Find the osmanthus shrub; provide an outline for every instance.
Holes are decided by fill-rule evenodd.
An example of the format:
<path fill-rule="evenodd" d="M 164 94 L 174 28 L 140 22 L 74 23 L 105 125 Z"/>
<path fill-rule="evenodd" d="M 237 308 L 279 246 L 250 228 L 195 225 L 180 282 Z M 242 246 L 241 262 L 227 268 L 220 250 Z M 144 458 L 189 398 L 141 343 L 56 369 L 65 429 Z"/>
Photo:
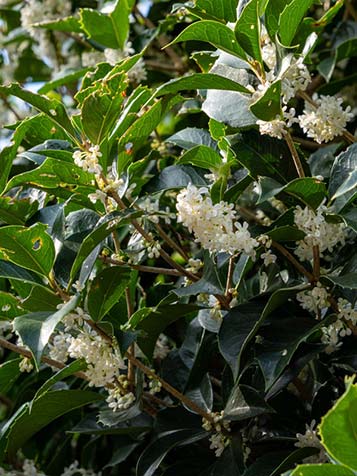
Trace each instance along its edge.
<path fill-rule="evenodd" d="M 357 389 L 351 378 L 357 368 L 357 268 L 356 247 L 357 149 L 355 131 L 357 9 L 351 1 L 273 0 L 197 0 L 183 4 L 165 1 L 0 0 L 1 58 L 0 114 L 2 122 L 0 164 L 0 341 L 2 360 L 0 368 L 0 475 L 51 476 L 197 476 L 350 476 L 357 473 Z"/>

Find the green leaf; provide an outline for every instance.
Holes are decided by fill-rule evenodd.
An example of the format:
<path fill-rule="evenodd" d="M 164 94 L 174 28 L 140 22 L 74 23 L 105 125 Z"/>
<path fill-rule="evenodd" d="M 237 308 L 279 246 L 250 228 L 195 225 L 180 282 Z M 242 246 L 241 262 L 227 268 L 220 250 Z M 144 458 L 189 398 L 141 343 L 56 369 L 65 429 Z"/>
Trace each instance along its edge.
<path fill-rule="evenodd" d="M 214 1 L 216 0 L 196 0 L 195 5 L 198 9 L 202 11 L 206 14 L 210 15 L 218 19 L 223 20 L 226 22 L 234 22 L 236 19 L 236 4 L 237 4 L 236 0 L 226 0 L 219 2 Z"/>
<path fill-rule="evenodd" d="M 87 365 L 84 360 L 75 360 L 58 371 L 47 380 L 37 391 L 33 400 L 33 402 L 37 400 L 47 393 L 56 383 L 61 381 L 67 377 L 86 369 Z"/>
<path fill-rule="evenodd" d="M 323 445 L 331 457 L 340 464 L 345 465 L 357 472 L 357 453 L 355 450 L 357 446 L 357 385 L 352 383 L 354 379 L 349 379 L 347 383 L 347 387 L 345 392 L 338 400 L 333 407 L 322 419 L 320 426 L 320 433 Z"/>
<path fill-rule="evenodd" d="M 25 283 L 34 284 L 46 287 L 46 284 L 39 275 L 10 262 L 0 260 L 0 277 L 23 282 Z"/>
<path fill-rule="evenodd" d="M 340 215 L 345 223 L 349 227 L 357 233 L 357 209 L 355 208 L 354 208 L 349 211 L 345 213 L 340 214 Z"/>
<path fill-rule="evenodd" d="M 171 80 L 158 88 L 155 94 L 156 97 L 185 90 L 206 89 L 224 90 L 240 92 L 250 94 L 252 93 L 242 85 L 228 78 L 226 78 L 220 75 L 209 73 L 200 73 Z"/>
<path fill-rule="evenodd" d="M 188 127 L 171 136 L 165 141 L 171 143 L 172 143 L 182 148 L 187 150 L 199 145 L 204 145 L 216 151 L 218 150 L 217 144 L 211 137 L 207 130 L 192 127 Z"/>
<path fill-rule="evenodd" d="M 265 391 L 269 390 L 274 383 L 279 377 L 290 361 L 293 355 L 301 343 L 306 341 L 308 337 L 321 327 L 321 323 L 314 325 L 314 322 L 310 319 L 299 317 L 299 319 L 293 318 L 278 319 L 271 323 L 262 344 L 259 347 L 256 358 L 262 370 L 265 381 Z"/>
<path fill-rule="evenodd" d="M 269 34 L 270 38 L 274 40 L 277 32 L 279 28 L 279 18 L 281 13 L 284 9 L 286 5 L 291 1 L 289 0 L 269 0 L 266 8 L 265 15 L 265 25 Z"/>
<path fill-rule="evenodd" d="M 127 0 L 118 0 L 112 12 L 108 15 L 103 14 L 91 9 L 85 8 L 80 10 L 80 23 L 81 27 L 85 32 L 89 38 L 97 42 L 106 47 L 114 49 L 123 49 L 129 32 L 129 15 L 130 9 Z"/>
<path fill-rule="evenodd" d="M 48 116 L 51 120 L 51 121 L 59 126 L 69 135 L 71 139 L 75 140 L 76 137 L 76 133 L 63 105 L 63 104 L 55 99 L 48 99 L 46 96 L 40 95 L 24 89 L 17 83 L 13 83 L 8 86 L 0 86 L 0 92 L 7 96 L 12 95 L 17 97 L 30 104 L 34 107 Z"/>
<path fill-rule="evenodd" d="M 248 55 L 254 60 L 262 64 L 262 59 L 260 45 L 260 23 L 258 11 L 258 0 L 250 0 L 245 6 L 238 19 L 235 26 L 235 35 L 239 44 Z"/>
<path fill-rule="evenodd" d="M 38 205 L 38 201 L 31 201 L 29 198 L 17 200 L 16 198 L 5 196 L 7 197 L 0 197 L 0 220 L 7 224 L 12 225 L 24 225 L 27 220 L 37 211 Z"/>
<path fill-rule="evenodd" d="M 190 164 L 195 166 L 212 170 L 218 170 L 222 164 L 222 159 L 220 155 L 211 148 L 207 146 L 203 145 L 199 145 L 187 151 L 187 152 L 180 156 L 177 162 L 180 164 Z"/>
<path fill-rule="evenodd" d="M 1 429 L 0 436 L 0 461 L 6 455 L 11 459 L 15 457 L 18 450 L 40 430 L 61 416 L 71 411 L 102 399 L 103 397 L 95 392 L 80 390 L 60 390 L 47 393 L 40 398 L 34 401 L 31 405 L 28 403 L 23 404 Z"/>
<path fill-rule="evenodd" d="M 71 269 L 70 276 L 70 282 L 68 286 L 70 286 L 77 274 L 80 268 L 86 259 L 95 248 L 109 235 L 120 226 L 129 224 L 131 220 L 141 216 L 141 212 L 130 210 L 126 210 L 123 212 L 114 212 L 98 222 L 97 227 L 90 233 L 86 236 L 81 245 Z"/>
<path fill-rule="evenodd" d="M 51 238 L 46 232 L 47 227 L 40 222 L 28 228 L 14 225 L 0 228 L 0 258 L 14 263 L 22 267 L 46 276 L 48 276 L 52 269 L 55 257 L 55 250 L 53 242 Z"/>
<path fill-rule="evenodd" d="M 262 177 L 259 182 L 261 191 L 258 203 L 262 203 L 271 198 L 283 192 L 288 194 L 299 200 L 301 202 L 315 209 L 317 208 L 326 196 L 327 193 L 326 188 L 324 183 L 312 177 L 299 178 L 294 180 L 283 186 L 276 181 L 268 177 Z"/>
<path fill-rule="evenodd" d="M 256 117 L 265 121 L 270 121 L 276 118 L 276 116 L 280 116 L 282 112 L 281 107 L 281 79 L 272 83 L 262 96 L 254 103 L 249 108 Z"/>
<path fill-rule="evenodd" d="M 310 7 L 314 2 L 314 0 L 293 0 L 285 6 L 279 17 L 279 33 L 281 41 L 284 46 L 290 46 L 292 41 L 303 18 L 305 14 Z"/>
<path fill-rule="evenodd" d="M 38 167 L 36 169 L 25 172 L 14 177 L 8 182 L 6 189 L 8 191 L 15 187 L 23 185 L 28 185 L 43 189 L 53 189 L 57 188 L 66 190 L 72 193 L 87 193 L 89 188 L 93 192 L 97 189 L 90 183 L 93 179 L 93 175 L 85 171 L 73 163 L 67 163 L 52 158 L 48 158 Z"/>
<path fill-rule="evenodd" d="M 48 30 L 58 31 L 72 33 L 83 33 L 79 20 L 72 16 L 68 16 L 70 17 L 66 17 L 51 21 L 47 21 L 39 23 L 35 23 L 34 26 L 40 28 Z"/>
<path fill-rule="evenodd" d="M 55 312 L 38 312 L 24 315 L 17 317 L 14 321 L 14 330 L 18 332 L 24 344 L 29 347 L 34 357 L 36 365 L 38 368 L 44 349 L 45 349 L 52 334 L 59 322 L 77 306 L 79 299 L 79 295 L 71 298 L 62 308 Z"/>
<path fill-rule="evenodd" d="M 62 303 L 62 300 L 52 291 L 45 287 L 37 286 L 33 286 L 33 287 L 29 295 L 22 302 L 24 308 L 28 311 L 35 312 L 39 311 L 43 311 L 56 310 L 58 305 Z M 19 315 L 19 313 L 16 314 Z"/>
<path fill-rule="evenodd" d="M 197 186 L 206 186 L 207 184 L 202 174 L 199 170 L 187 165 L 175 165 L 164 168 L 160 174 L 149 181 L 145 188 L 148 193 L 156 192 L 164 190 L 177 189 L 187 187 L 190 183 Z"/>
<path fill-rule="evenodd" d="M 339 465 L 327 464 L 311 464 L 307 465 L 299 465 L 289 476 L 352 476 L 355 474 L 351 470 L 345 467 Z"/>
<path fill-rule="evenodd" d="M 219 22 L 208 20 L 202 20 L 194 23 L 187 27 L 184 31 L 179 34 L 171 44 L 173 44 L 184 41 L 200 41 L 207 42 L 219 49 L 245 60 L 246 56 L 244 50 L 240 47 L 232 30 L 228 27 Z"/>
<path fill-rule="evenodd" d="M 331 177 L 329 185 L 329 193 L 332 200 L 355 188 L 357 184 L 357 144 L 352 144 L 344 151 L 339 154 L 335 159 L 331 172 Z"/>
<path fill-rule="evenodd" d="M 357 289 L 357 273 L 349 273 L 342 276 L 330 276 L 328 275 L 321 277 L 322 280 L 337 285 L 343 288 L 352 289 Z"/>
<path fill-rule="evenodd" d="M 140 457 L 137 463 L 136 472 L 136 476 L 152 476 L 160 465 L 162 461 L 170 450 L 177 446 L 188 445 L 207 437 L 207 433 L 201 430 L 195 430 L 191 428 L 189 429 L 180 429 L 166 432 L 161 434 L 155 441 L 148 445 Z"/>
<path fill-rule="evenodd" d="M 296 241 L 301 240 L 306 236 L 304 232 L 300 230 L 296 227 L 289 225 L 282 225 L 284 226 L 279 226 L 266 233 L 269 237 L 278 242 L 292 241 Z"/>
<path fill-rule="evenodd" d="M 262 396 L 258 393 L 256 389 L 246 385 L 240 385 L 237 383 L 234 387 L 230 395 L 224 410 L 224 417 L 229 420 L 234 421 L 239 421 L 254 417 L 263 414 L 270 413 L 274 413 L 274 410 L 267 404 Z"/>
<path fill-rule="evenodd" d="M 11 388 L 21 374 L 19 367 L 19 363 L 21 362 L 21 358 L 15 358 L 17 359 L 10 360 L 1 364 L 0 367 L 0 394 L 5 395 Z"/>
<path fill-rule="evenodd" d="M 123 294 L 131 279 L 131 272 L 129 268 L 115 266 L 104 270 L 98 274 L 92 283 L 88 295 L 88 309 L 90 314 L 94 321 L 100 321 L 118 301 Z"/>
<path fill-rule="evenodd" d="M 27 122 L 27 120 L 23 120 L 22 127 L 17 128 L 12 138 L 9 146 L 3 147 L 0 153 L 1 172 L 0 175 L 0 193 L 2 193 L 6 185 L 7 180 L 13 163 L 14 158 L 16 157 L 19 146 L 23 139 L 26 130 L 25 125 Z"/>
<path fill-rule="evenodd" d="M 24 311 L 20 300 L 11 294 L 0 290 L 0 320 L 4 319 L 9 321 Z M 1 385 L 0 388 L 1 390 Z"/>
<path fill-rule="evenodd" d="M 115 122 L 118 118 L 120 113 L 120 107 L 123 103 L 124 97 L 122 93 L 126 90 L 128 83 L 127 76 L 123 73 L 119 73 L 103 79 L 101 86 L 87 96 L 81 105 L 81 109 L 82 125 L 85 132 L 88 137 L 93 144 L 99 144 L 110 134 Z"/>
<path fill-rule="evenodd" d="M 224 318 L 218 335 L 220 352 L 231 368 L 235 379 L 238 375 L 241 357 L 246 346 L 255 334 L 261 322 L 261 317 L 264 305 L 258 302 L 250 302 L 240 305 L 228 311 Z"/>

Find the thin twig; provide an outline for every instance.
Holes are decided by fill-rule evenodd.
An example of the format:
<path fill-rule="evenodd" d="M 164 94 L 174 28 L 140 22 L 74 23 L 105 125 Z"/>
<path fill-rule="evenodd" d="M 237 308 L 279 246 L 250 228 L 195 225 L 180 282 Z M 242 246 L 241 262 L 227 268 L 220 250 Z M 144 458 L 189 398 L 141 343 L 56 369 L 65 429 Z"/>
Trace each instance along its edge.
<path fill-rule="evenodd" d="M 0 337 L 0 346 L 18 354 L 31 359 L 33 358 L 32 353 L 28 350 L 23 347 L 14 344 L 10 342 L 5 339 Z M 66 367 L 66 365 L 60 362 L 42 355 L 41 361 L 47 364 L 52 367 L 59 368 L 57 369 L 62 369 Z M 84 372 L 79 371 L 72 374 L 79 378 L 88 381 L 89 379 Z"/>
<path fill-rule="evenodd" d="M 231 256 L 229 260 L 228 270 L 227 275 L 226 285 L 225 292 L 225 296 L 229 296 L 230 295 L 230 291 L 232 287 L 232 281 L 234 269 L 234 262 L 235 256 Z"/>
<path fill-rule="evenodd" d="M 135 357 L 130 355 L 131 354 L 126 353 L 127 359 L 133 363 L 133 365 L 141 370 L 148 376 L 160 382 L 163 389 L 179 400 L 192 410 L 213 423 L 213 418 L 210 414 L 206 412 L 199 406 L 193 401 L 177 390 L 173 387 L 167 382 L 160 377 L 152 370 Z M 104 331 L 94 322 L 88 319 L 87 323 L 105 340 L 112 346 L 112 338 Z"/>
<path fill-rule="evenodd" d="M 182 276 L 182 273 L 175 269 L 166 268 L 160 267 L 156 267 L 141 265 L 137 265 L 124 261 L 105 256 L 101 256 L 98 258 L 105 263 L 109 263 L 115 265 L 128 266 L 133 269 L 143 272 L 176 276 Z"/>
<path fill-rule="evenodd" d="M 305 173 L 301 163 L 299 155 L 295 147 L 294 142 L 289 132 L 285 130 L 284 135 L 284 137 L 287 144 L 291 153 L 294 163 L 295 167 L 300 178 L 301 178 L 305 177 Z"/>
<path fill-rule="evenodd" d="M 289 251 L 277 242 L 273 241 L 272 242 L 272 246 L 276 249 L 292 263 L 295 268 L 309 280 L 312 284 L 315 280 L 315 279 L 314 275 L 304 268 L 295 258 Z"/>

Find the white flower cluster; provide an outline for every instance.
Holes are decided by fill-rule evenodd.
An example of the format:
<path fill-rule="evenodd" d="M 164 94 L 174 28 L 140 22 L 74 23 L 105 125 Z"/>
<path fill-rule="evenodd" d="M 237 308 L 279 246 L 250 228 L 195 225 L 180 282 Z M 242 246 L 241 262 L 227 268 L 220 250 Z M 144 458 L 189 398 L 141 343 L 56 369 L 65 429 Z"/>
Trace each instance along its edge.
<path fill-rule="evenodd" d="M 45 474 L 37 469 L 34 462 L 26 459 L 23 464 L 22 469 L 22 473 L 17 470 L 11 471 L 5 470 L 0 467 L 0 476 L 46 476 Z M 76 461 L 69 466 L 69 467 L 64 469 L 64 471 L 60 476 L 101 476 L 102 472 L 96 473 L 91 470 L 86 469 L 79 467 L 78 461 Z"/>
<path fill-rule="evenodd" d="M 124 181 L 122 178 L 118 178 L 114 177 L 112 173 L 108 171 L 105 182 L 101 176 L 96 178 L 99 189 L 95 193 L 87 195 L 92 203 L 96 203 L 98 200 L 102 202 L 107 211 L 111 211 L 116 208 L 116 203 L 114 199 L 107 195 L 114 192 L 119 194 L 120 190 L 124 186 Z"/>
<path fill-rule="evenodd" d="M 178 221 L 184 224 L 195 236 L 195 241 L 201 243 L 204 248 L 212 252 L 225 252 L 233 254 L 237 252 L 243 252 L 255 258 L 255 249 L 259 243 L 253 238 L 252 238 L 248 229 L 248 223 L 244 222 L 243 225 L 236 221 L 238 217 L 233 205 L 223 201 L 214 205 L 211 199 L 208 195 L 208 189 L 203 187 L 198 189 L 195 185 L 190 184 L 178 194 L 176 206 L 178 213 Z"/>
<path fill-rule="evenodd" d="M 262 253 L 260 257 L 264 260 L 264 266 L 268 266 L 271 264 L 275 263 L 277 259 L 277 256 L 271 252 L 272 239 L 269 236 L 265 235 L 260 235 L 258 238 L 258 242 L 262 244 L 266 249 L 267 250 L 263 253 Z"/>
<path fill-rule="evenodd" d="M 287 127 L 291 127 L 293 123 L 297 121 L 295 117 L 295 109 L 293 108 L 287 109 L 287 106 L 283 106 L 282 110 L 283 116 L 277 115 L 275 119 L 271 120 L 272 121 L 257 120 L 257 125 L 259 126 L 259 130 L 261 134 L 266 135 L 280 139 L 284 138 L 283 137 Z"/>
<path fill-rule="evenodd" d="M 108 389 L 108 396 L 106 400 L 108 404 L 109 408 L 113 409 L 113 412 L 125 410 L 129 408 L 133 404 L 135 400 L 135 395 L 130 391 L 128 391 L 129 386 L 129 382 L 125 375 L 120 375 L 117 379 L 119 385 Z"/>
<path fill-rule="evenodd" d="M 323 447 L 315 429 L 316 421 L 313 419 L 310 425 L 306 424 L 305 429 L 305 433 L 301 434 L 299 433 L 295 435 L 298 441 L 294 444 L 298 448 L 306 448 L 304 447 L 316 448 L 320 452 L 304 459 L 303 462 L 307 464 L 321 463 L 325 463 L 329 461 L 326 453 Z"/>
<path fill-rule="evenodd" d="M 318 315 L 319 311 L 326 308 L 330 307 L 330 303 L 328 299 L 330 294 L 328 292 L 319 281 L 316 286 L 310 289 L 305 290 L 297 293 L 296 297 L 300 304 L 302 308 L 307 310 L 312 313 Z"/>
<path fill-rule="evenodd" d="M 315 93 L 313 97 L 316 107 L 309 103 L 305 103 L 305 108 L 303 114 L 298 117 L 298 121 L 300 126 L 307 135 L 309 137 L 319 143 L 331 141 L 334 137 L 340 136 L 343 132 L 346 126 L 347 122 L 353 119 L 354 115 L 351 111 L 351 107 L 349 106 L 344 110 L 342 106 L 343 99 L 332 96 L 319 96 Z"/>
<path fill-rule="evenodd" d="M 25 373 L 30 373 L 33 369 L 34 367 L 32 362 L 30 358 L 24 357 L 22 357 L 21 361 L 19 364 L 19 368 L 20 372 Z"/>
<path fill-rule="evenodd" d="M 315 213 L 311 208 L 307 207 L 303 209 L 299 206 L 297 206 L 294 212 L 294 220 L 297 227 L 307 234 L 304 239 L 297 242 L 298 245 L 294 253 L 302 260 L 313 260 L 313 246 L 318 245 L 320 252 L 320 256 L 323 256 L 323 252 L 327 250 L 331 252 L 336 245 L 340 243 L 343 245 L 345 243 L 346 231 L 346 226 L 342 223 L 328 223 L 323 213 L 328 212 L 328 208 L 322 205 L 320 205 Z"/>
<path fill-rule="evenodd" d="M 159 204 L 159 200 L 151 197 L 147 197 L 139 203 L 140 208 L 151 216 L 147 217 L 152 223 L 158 223 L 161 216 L 166 224 L 171 224 L 171 219 L 175 219 L 175 214 L 171 213 L 168 205 L 164 210 L 160 210 Z"/>
<path fill-rule="evenodd" d="M 99 145 L 92 145 L 85 151 L 76 150 L 73 154 L 74 163 L 85 171 L 98 175 L 100 175 L 102 171 L 102 167 L 99 163 L 99 158 L 103 155 L 100 151 Z"/>
<path fill-rule="evenodd" d="M 227 435 L 230 431 L 230 425 L 229 421 L 223 419 L 223 411 L 220 413 L 211 413 L 213 418 L 213 422 L 210 421 L 204 418 L 202 420 L 202 426 L 207 432 L 214 432 L 209 439 L 211 443 L 210 445 L 210 449 L 214 450 L 216 457 L 220 457 L 225 448 L 229 445 L 230 439 Z"/>
<path fill-rule="evenodd" d="M 347 299 L 339 298 L 338 301 L 338 310 L 339 308 L 338 319 L 339 319 L 347 321 L 350 321 L 354 326 L 357 325 L 357 309 L 353 308 L 351 303 L 346 300 Z"/>
<path fill-rule="evenodd" d="M 93 330 L 84 325 L 83 330 L 75 337 L 71 338 L 68 349 L 68 353 L 71 358 L 78 359 L 84 358 L 87 364 L 86 374 L 89 379 L 89 386 L 103 387 L 113 382 L 119 375 L 119 369 L 125 368 L 123 361 L 118 352 L 113 349 L 106 341 Z"/>
<path fill-rule="evenodd" d="M 337 319 L 335 322 L 326 327 L 322 327 L 322 333 L 321 342 L 327 345 L 324 351 L 328 354 L 332 353 L 339 349 L 342 344 L 341 338 L 352 334 L 351 330 L 341 319 Z"/>
<path fill-rule="evenodd" d="M 21 10 L 21 21 L 22 27 L 28 31 L 35 39 L 38 37 L 39 33 L 38 29 L 33 28 L 33 24 L 41 22 L 45 22 L 55 20 L 59 18 L 67 16 L 71 14 L 71 2 L 68 0 L 27 0 Z"/>

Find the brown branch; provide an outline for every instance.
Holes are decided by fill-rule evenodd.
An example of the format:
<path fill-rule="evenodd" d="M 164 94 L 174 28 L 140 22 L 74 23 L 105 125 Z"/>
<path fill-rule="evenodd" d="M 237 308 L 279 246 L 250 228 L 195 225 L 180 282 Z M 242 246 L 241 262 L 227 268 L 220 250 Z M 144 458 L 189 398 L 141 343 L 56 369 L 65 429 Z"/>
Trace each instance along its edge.
<path fill-rule="evenodd" d="M 129 361 L 133 363 L 133 365 L 143 371 L 143 373 L 152 378 L 160 382 L 163 389 L 179 400 L 183 403 L 189 408 L 196 413 L 213 423 L 213 418 L 210 414 L 206 412 L 199 406 L 193 401 L 177 390 L 173 387 L 167 382 L 157 375 L 153 370 L 148 367 L 135 357 L 126 352 L 126 356 Z M 113 344 L 112 339 L 108 334 L 99 327 L 98 327 L 96 323 L 88 319 L 87 323 L 106 341 L 111 345 Z"/>
<path fill-rule="evenodd" d="M 230 296 L 230 290 L 232 287 L 232 281 L 234 269 L 234 262 L 235 256 L 231 256 L 229 260 L 228 270 L 227 275 L 226 285 L 225 292 L 225 296 Z"/>
<path fill-rule="evenodd" d="M 305 177 L 305 173 L 301 163 L 299 155 L 295 147 L 294 142 L 289 132 L 285 130 L 284 135 L 284 137 L 286 142 L 288 146 L 294 162 L 295 167 L 300 178 L 304 178 Z"/>
<path fill-rule="evenodd" d="M 311 283 L 315 282 L 315 278 L 313 274 L 312 274 L 301 265 L 289 251 L 277 242 L 273 241 L 272 242 L 272 246 L 276 249 L 291 262 L 296 269 L 308 279 Z"/>
<path fill-rule="evenodd" d="M 31 352 L 25 348 L 12 343 L 3 338 L 0 337 L 0 346 L 27 358 L 32 359 L 33 357 Z M 47 364 L 52 367 L 59 368 L 57 369 L 62 369 L 67 366 L 61 362 L 55 360 L 44 356 L 41 359 L 42 362 Z M 73 375 L 77 376 L 77 377 L 87 381 L 89 380 L 84 372 L 79 371 L 74 373 Z"/>
<path fill-rule="evenodd" d="M 105 263 L 111 263 L 109 264 L 128 266 L 133 269 L 144 272 L 156 274 L 160 274 L 176 276 L 182 276 L 182 273 L 175 269 L 148 266 L 142 265 L 138 265 L 104 256 L 98 257 Z"/>

